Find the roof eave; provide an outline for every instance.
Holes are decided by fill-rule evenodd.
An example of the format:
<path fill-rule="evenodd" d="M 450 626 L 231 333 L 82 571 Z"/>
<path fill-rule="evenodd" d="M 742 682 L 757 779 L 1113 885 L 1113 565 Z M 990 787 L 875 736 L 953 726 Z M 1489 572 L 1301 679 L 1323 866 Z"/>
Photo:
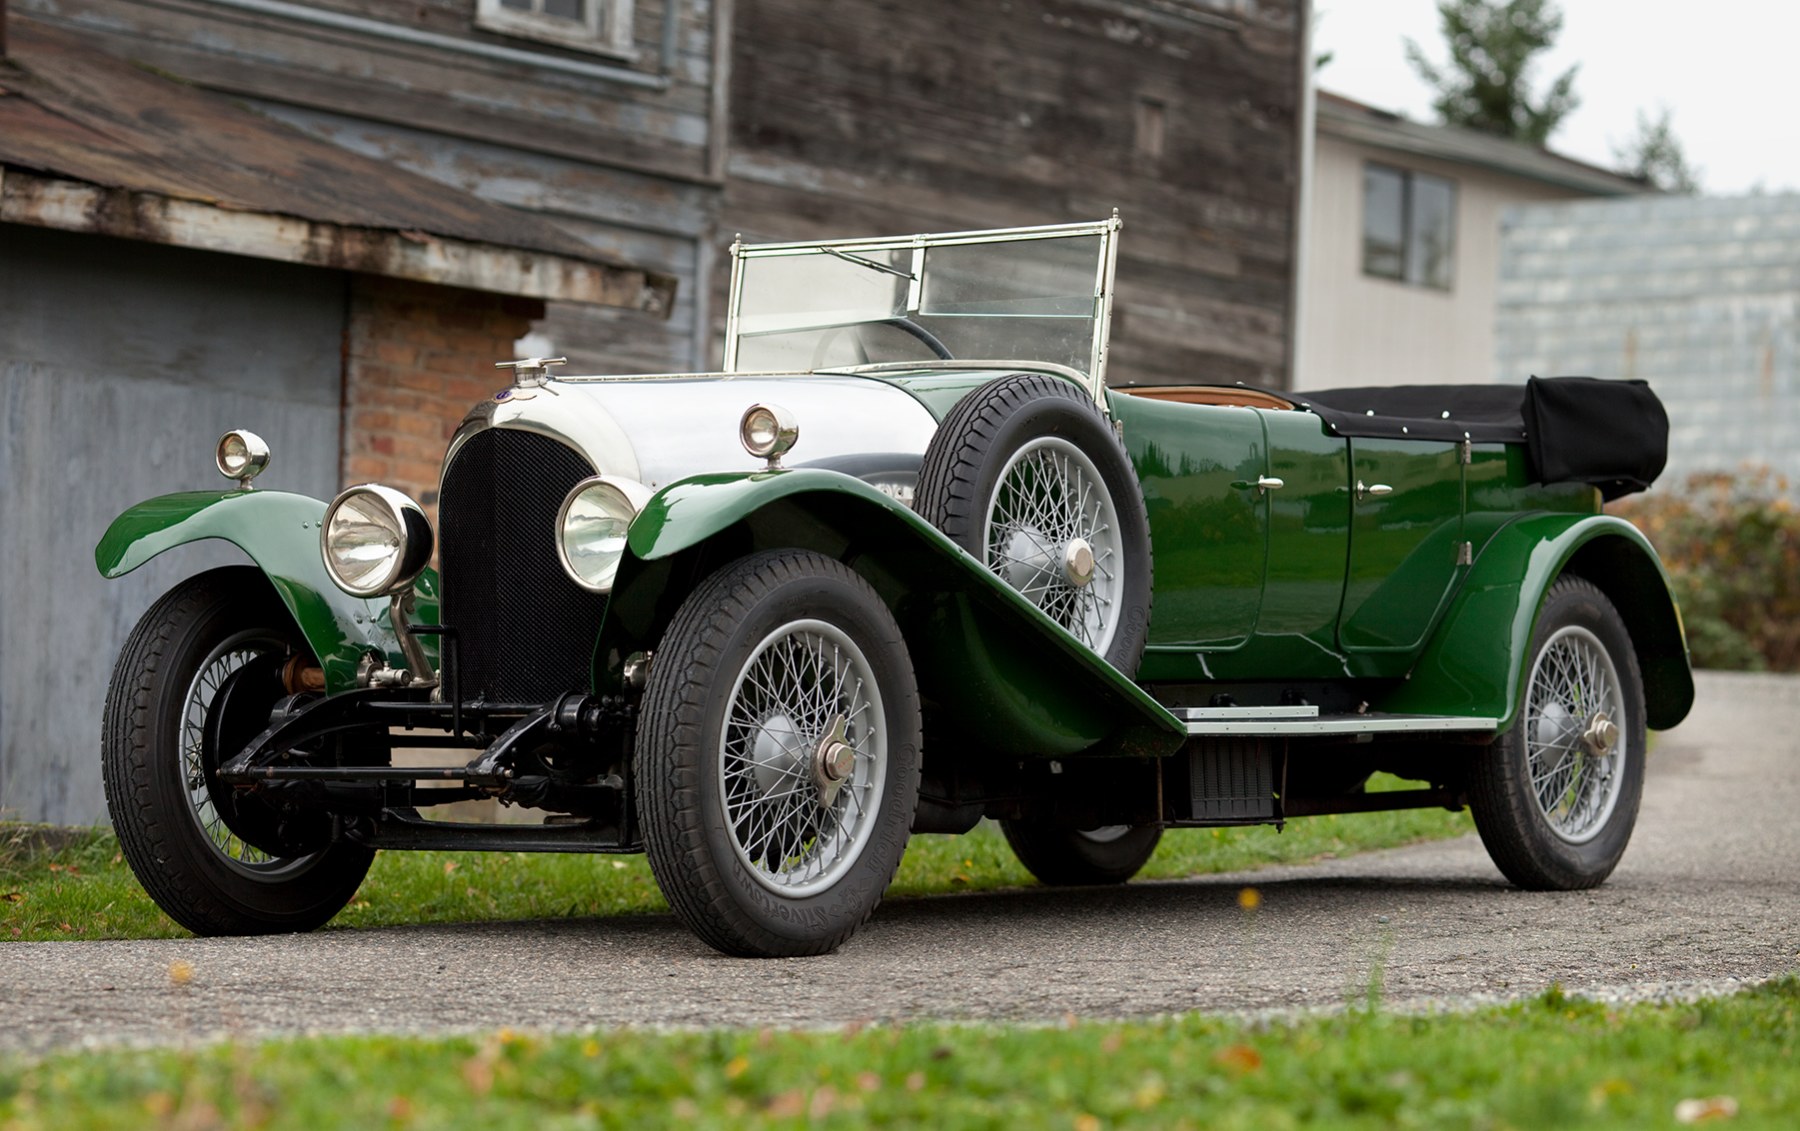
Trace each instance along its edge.
<path fill-rule="evenodd" d="M 269 213 L 228 209 L 198 201 L 53 177 L 15 168 L 0 168 L 0 222 L 106 235 L 182 247 L 413 280 L 492 293 L 633 310 L 667 317 L 673 307 L 675 279 L 641 269 L 593 262 L 572 257 L 413 232 L 348 226 Z"/>
<path fill-rule="evenodd" d="M 1599 196 L 1629 196 L 1654 190 L 1607 171 L 1584 167 L 1558 155 L 1545 154 L 1543 161 L 1512 160 L 1474 153 L 1464 147 L 1448 146 L 1431 138 L 1418 136 L 1404 127 L 1413 123 L 1398 122 L 1389 124 L 1324 112 L 1318 115 L 1316 127 L 1320 133 L 1373 148 L 1472 167 Z M 1446 128 L 1425 126 L 1424 130 Z"/>

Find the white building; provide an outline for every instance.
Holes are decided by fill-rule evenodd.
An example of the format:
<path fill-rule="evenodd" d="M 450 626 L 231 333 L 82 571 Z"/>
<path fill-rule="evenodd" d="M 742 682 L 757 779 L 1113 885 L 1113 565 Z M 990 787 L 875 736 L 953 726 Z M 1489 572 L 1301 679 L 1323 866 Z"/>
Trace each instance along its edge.
<path fill-rule="evenodd" d="M 1640 182 L 1536 148 L 1467 129 L 1421 124 L 1324 91 L 1317 94 L 1312 170 L 1305 211 L 1294 379 L 1294 389 L 1409 383 L 1453 383 L 1524 379 L 1526 372 L 1497 374 L 1495 331 L 1502 213 L 1511 206 L 1560 200 L 1633 195 L 1646 191 Z"/>

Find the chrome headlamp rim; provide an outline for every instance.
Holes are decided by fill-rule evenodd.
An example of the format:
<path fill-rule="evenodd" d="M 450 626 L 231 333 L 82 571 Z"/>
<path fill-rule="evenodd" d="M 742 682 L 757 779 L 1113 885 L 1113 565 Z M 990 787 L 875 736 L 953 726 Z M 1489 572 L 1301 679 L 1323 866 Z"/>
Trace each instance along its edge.
<path fill-rule="evenodd" d="M 241 487 L 248 489 L 250 482 L 266 468 L 270 459 L 270 447 L 260 436 L 246 429 L 233 429 L 223 433 L 215 447 L 215 466 L 223 477 L 237 481 Z M 230 448 L 234 441 L 241 446 L 241 453 Z"/>
<path fill-rule="evenodd" d="M 566 495 L 558 510 L 554 540 L 559 562 L 566 575 L 577 585 L 586 591 L 605 594 L 610 592 L 617 572 L 617 562 L 601 576 L 589 578 L 576 568 L 569 555 L 565 535 L 570 511 L 583 494 L 598 487 L 612 491 L 624 505 L 620 511 L 628 526 L 640 514 L 652 496 L 651 490 L 643 484 L 623 476 L 593 475 L 575 484 Z"/>
<path fill-rule="evenodd" d="M 331 581 L 345 592 L 356 597 L 367 599 L 397 594 L 406 591 L 429 562 L 434 548 L 435 536 L 422 507 L 403 492 L 378 484 L 369 483 L 352 486 L 339 493 L 328 507 L 320 526 L 321 557 Z M 343 506 L 359 497 L 372 498 L 379 503 L 398 539 L 398 546 L 388 565 L 369 582 L 353 583 L 341 573 L 333 554 L 332 539 L 334 520 Z"/>
<path fill-rule="evenodd" d="M 799 426 L 793 413 L 779 405 L 766 402 L 759 402 L 750 406 L 740 419 L 739 440 L 748 453 L 756 458 L 769 460 L 772 466 L 798 442 Z M 766 439 L 753 437 L 752 426 L 763 422 L 761 418 L 766 418 L 765 430 L 768 434 Z"/>

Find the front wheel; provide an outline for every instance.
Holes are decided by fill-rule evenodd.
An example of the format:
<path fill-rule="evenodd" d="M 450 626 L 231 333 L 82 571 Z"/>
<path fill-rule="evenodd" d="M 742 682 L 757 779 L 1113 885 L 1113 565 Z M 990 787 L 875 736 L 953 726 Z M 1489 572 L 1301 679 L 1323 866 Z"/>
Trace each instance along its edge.
<path fill-rule="evenodd" d="M 1641 795 L 1646 747 L 1644 700 L 1639 666 L 1627 631 L 1611 602 L 1590 582 L 1568 575 L 1557 581 L 1546 596 L 1532 640 L 1531 658 L 1517 722 L 1478 759 L 1470 780 L 1470 806 L 1478 831 L 1495 864 L 1515 885 L 1532 890 L 1572 890 L 1597 886 L 1612 873 L 1631 837 Z"/>
<path fill-rule="evenodd" d="M 837 948 L 870 916 L 900 863 L 918 799 L 920 705 L 910 659 L 892 615 L 868 583 L 838 561 L 808 551 L 763 552 L 731 564 L 709 578 L 680 606 L 656 651 L 640 711 L 634 756 L 640 824 L 652 873 L 678 917 L 705 942 L 731 956 L 770 957 L 822 954 Z"/>
<path fill-rule="evenodd" d="M 1018 859 L 1034 877 L 1047 886 L 1075 886 L 1117 884 L 1130 880 L 1148 861 L 1160 841 L 1161 826 L 1153 824 L 1103 826 L 1087 829 L 1072 829 L 1030 820 L 1003 820 L 1001 829 Z"/>
<path fill-rule="evenodd" d="M 215 769 L 265 726 L 275 703 L 284 693 L 278 671 L 291 657 L 307 652 L 289 616 L 260 572 L 239 567 L 203 573 L 176 586 L 148 610 L 130 635 L 114 670 L 105 708 L 102 745 L 104 793 L 123 856 L 152 899 L 176 922 L 200 935 L 246 935 L 310 930 L 330 920 L 353 896 L 371 864 L 374 851 L 346 841 L 332 841 L 323 819 L 284 812 L 214 781 Z"/>

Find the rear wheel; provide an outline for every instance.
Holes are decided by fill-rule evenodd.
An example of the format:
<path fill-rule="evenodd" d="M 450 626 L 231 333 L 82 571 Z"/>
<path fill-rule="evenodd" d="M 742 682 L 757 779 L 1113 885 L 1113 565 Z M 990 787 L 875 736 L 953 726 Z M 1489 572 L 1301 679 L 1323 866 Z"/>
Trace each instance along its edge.
<path fill-rule="evenodd" d="M 1021 863 L 1041 882 L 1050 886 L 1074 886 L 1124 883 L 1137 874 L 1152 855 L 1161 837 L 1161 827 L 1153 824 L 1104 826 L 1082 830 L 1052 826 L 1029 820 L 1002 821 L 1004 835 Z"/>
<path fill-rule="evenodd" d="M 751 556 L 724 568 L 696 589 L 673 618 L 656 653 L 640 711 L 635 757 L 640 823 L 652 872 L 677 915 L 703 940 L 726 954 L 765 957 L 822 954 L 837 948 L 869 917 L 899 866 L 916 806 L 919 775 L 919 705 L 911 662 L 892 616 L 868 583 L 838 561 L 806 551 L 777 551 Z"/>
<path fill-rule="evenodd" d="M 282 694 L 280 667 L 307 648 L 264 578 L 253 569 L 229 568 L 198 575 L 176 586 L 147 611 L 128 639 L 113 673 L 104 715 L 102 754 L 106 798 L 123 856 L 154 901 L 175 921 L 200 935 L 241 935 L 311 930 L 332 918 L 352 897 L 371 864 L 374 851 L 348 842 L 333 842 L 323 816 L 290 815 L 214 781 L 218 765 L 262 729 Z"/>
<path fill-rule="evenodd" d="M 1630 840 L 1641 796 L 1646 745 L 1642 683 L 1635 652 L 1618 612 L 1595 585 L 1568 575 L 1553 585 L 1540 612 L 1518 720 L 1479 758 L 1470 782 L 1470 806 L 1480 835 L 1497 867 L 1515 884 L 1531 890 L 1570 890 L 1597 886 L 1611 874 Z"/>

